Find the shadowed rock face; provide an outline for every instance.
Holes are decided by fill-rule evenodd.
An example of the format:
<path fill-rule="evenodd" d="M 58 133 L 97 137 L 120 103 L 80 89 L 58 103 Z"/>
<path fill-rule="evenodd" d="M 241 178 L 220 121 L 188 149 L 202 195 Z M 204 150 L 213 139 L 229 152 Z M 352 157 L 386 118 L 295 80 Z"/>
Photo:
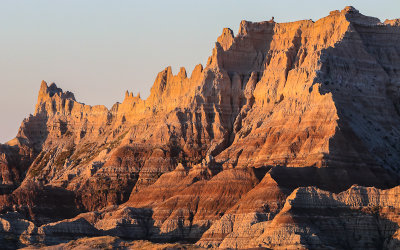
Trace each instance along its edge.
<path fill-rule="evenodd" d="M 368 188 L 353 186 L 346 191 L 336 194 L 313 187 L 301 188 L 296 189 L 286 200 L 282 209 L 271 219 L 259 213 L 247 214 L 238 214 L 226 216 L 212 226 L 203 236 L 198 244 L 205 247 L 216 246 L 223 248 L 265 247 L 275 249 L 285 249 L 289 248 L 298 249 L 321 249 L 328 248 L 351 249 L 396 249 L 400 246 L 399 235 L 399 203 L 397 198 L 399 194 L 398 187 L 387 190 L 379 190 L 375 188 Z M 215 237 L 215 235 L 223 235 L 223 237 Z M 233 225 L 228 227 L 225 225 Z"/>
<path fill-rule="evenodd" d="M 387 20 L 382 24 L 378 19 L 362 15 L 353 7 L 347 7 L 315 22 L 308 20 L 286 23 L 242 21 L 237 35 L 225 28 L 218 39 L 206 66 L 197 65 L 189 77 L 184 67 L 174 76 L 170 66 L 159 73 L 146 100 L 127 91 L 123 103 L 116 103 L 110 110 L 103 106 L 90 106 L 78 102 L 72 93 L 42 82 L 34 115 L 24 120 L 15 139 L 0 147 L 0 172 L 1 238 L 9 248 L 34 244 L 52 245 L 84 237 L 99 237 L 75 243 L 129 245 L 115 237 L 133 240 L 149 240 L 163 243 L 181 241 L 201 247 L 241 248 L 248 247 L 289 248 L 355 248 L 374 249 L 398 247 L 398 196 L 400 149 L 400 28 L 398 20 Z M 9 236 L 15 237 L 13 242 L 6 241 Z"/>

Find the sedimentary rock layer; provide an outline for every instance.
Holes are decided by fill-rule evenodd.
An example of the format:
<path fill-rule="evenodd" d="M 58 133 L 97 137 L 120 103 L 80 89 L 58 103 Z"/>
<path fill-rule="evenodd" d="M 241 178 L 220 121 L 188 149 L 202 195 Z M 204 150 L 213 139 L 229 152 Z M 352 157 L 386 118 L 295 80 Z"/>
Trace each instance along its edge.
<path fill-rule="evenodd" d="M 223 29 L 205 66 L 197 65 L 189 77 L 184 67 L 175 76 L 169 66 L 158 74 L 147 100 L 127 91 L 124 100 L 110 108 L 86 105 L 77 101 L 73 93 L 61 89 L 54 84 L 41 83 L 35 113 L 23 121 L 16 137 L 0 147 L 0 201 L 2 228 L 1 239 L 8 248 L 30 245 L 53 245 L 85 237 L 98 237 L 92 241 L 131 246 L 117 238 L 163 242 L 183 241 L 201 247 L 241 248 L 248 247 L 295 248 L 356 248 L 373 249 L 398 247 L 398 212 L 400 145 L 400 20 L 387 20 L 383 23 L 376 18 L 364 16 L 351 6 L 341 11 L 333 11 L 326 17 L 316 21 L 308 20 L 286 23 L 242 21 L 236 36 L 231 29 Z"/>

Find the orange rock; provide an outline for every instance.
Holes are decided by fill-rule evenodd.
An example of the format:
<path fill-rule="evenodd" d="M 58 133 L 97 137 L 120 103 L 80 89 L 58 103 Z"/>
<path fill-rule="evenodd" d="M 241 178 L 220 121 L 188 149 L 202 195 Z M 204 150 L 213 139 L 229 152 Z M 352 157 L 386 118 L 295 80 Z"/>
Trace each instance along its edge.
<path fill-rule="evenodd" d="M 24 120 L 15 139 L 0 147 L 0 176 L 4 187 L 0 203 L 2 211 L 17 210 L 33 222 L 46 224 L 39 231 L 44 243 L 61 241 L 57 234 L 64 233 L 71 239 L 76 231 L 84 235 L 98 236 L 102 229 L 122 237 L 134 235 L 155 240 L 189 240 L 205 247 L 233 247 L 255 246 L 291 248 L 373 248 L 371 239 L 378 237 L 379 223 L 390 229 L 398 226 L 394 199 L 380 197 L 398 194 L 395 186 L 399 185 L 400 139 L 400 54 L 398 19 L 382 23 L 376 18 L 364 16 L 351 6 L 314 22 L 309 20 L 286 23 L 241 21 L 237 36 L 228 28 L 219 36 L 206 66 L 197 65 L 189 78 L 184 67 L 175 76 L 169 66 L 157 75 L 149 96 L 145 101 L 127 90 L 124 100 L 109 109 L 103 106 L 90 106 L 77 102 L 73 94 L 42 81 L 34 114 Z M 378 247 L 397 247 L 395 231 L 384 229 L 385 240 L 377 239 Z M 373 212 L 385 218 L 376 223 L 371 218 L 371 206 L 384 206 Z M 343 221 L 341 215 L 347 216 L 354 213 L 361 221 Z M 62 199 L 62 213 L 57 213 L 54 204 L 58 199 Z M 349 239 L 348 245 L 342 245 L 336 236 Z M 351 232 L 340 227 L 344 223 L 358 232 Z M 375 188 L 350 188 L 354 183 Z M 392 191 L 376 190 L 393 187 Z M 20 226 L 22 218 L 14 220 Z M 4 217 L 8 224 L 13 219 Z"/>

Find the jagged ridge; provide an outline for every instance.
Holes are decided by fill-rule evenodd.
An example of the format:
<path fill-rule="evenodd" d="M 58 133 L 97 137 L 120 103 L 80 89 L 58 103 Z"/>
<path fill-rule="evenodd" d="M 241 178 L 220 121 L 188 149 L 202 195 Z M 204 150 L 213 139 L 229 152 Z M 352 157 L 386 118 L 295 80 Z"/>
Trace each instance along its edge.
<path fill-rule="evenodd" d="M 293 226 L 280 226 L 279 215 L 287 212 L 288 200 L 300 186 L 314 186 L 330 192 L 344 191 L 354 184 L 384 188 L 395 187 L 399 182 L 399 146 L 400 48 L 397 42 L 400 37 L 398 21 L 394 20 L 381 23 L 378 19 L 364 16 L 351 6 L 314 22 L 309 20 L 281 24 L 273 21 L 255 23 L 242 21 L 237 36 L 229 29 L 224 29 L 205 67 L 197 65 L 189 78 L 184 67 L 174 76 L 170 67 L 159 73 L 146 100 L 127 92 L 122 103 L 116 103 L 110 110 L 103 106 L 90 106 L 77 102 L 72 93 L 63 91 L 55 85 L 42 82 L 34 115 L 24 120 L 15 139 L 1 146 L 2 211 L 18 211 L 17 221 L 29 219 L 42 228 L 24 232 L 33 238 L 20 240 L 20 244 L 39 242 L 51 244 L 76 238 L 74 232 L 77 226 L 82 234 L 91 235 L 113 234 L 117 236 L 161 241 L 185 239 L 203 246 L 239 247 L 251 238 L 254 246 L 334 246 L 336 242 L 318 231 L 298 226 L 296 220 L 290 222 Z M 53 224 L 48 223 L 72 217 L 76 218 Z M 65 238 L 56 238 L 57 232 L 66 234 Z M 54 206 L 54 200 L 63 200 L 58 206 Z M 114 222 L 122 218 L 130 218 L 123 222 Z M 110 215 L 113 222 L 105 222 Z M 283 234 L 289 241 L 282 241 Z M 115 208 L 107 207 L 124 204 Z"/>

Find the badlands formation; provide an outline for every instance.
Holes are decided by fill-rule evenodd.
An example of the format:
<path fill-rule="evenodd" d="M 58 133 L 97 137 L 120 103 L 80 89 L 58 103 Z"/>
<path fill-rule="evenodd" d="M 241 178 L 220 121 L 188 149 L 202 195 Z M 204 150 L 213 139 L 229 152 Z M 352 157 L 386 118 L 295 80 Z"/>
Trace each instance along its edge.
<path fill-rule="evenodd" d="M 288 23 L 242 21 L 237 35 L 225 28 L 217 41 L 205 67 L 197 65 L 189 77 L 184 67 L 174 76 L 170 66 L 159 73 L 146 101 L 127 91 L 123 103 L 116 103 L 110 110 L 103 106 L 91 106 L 78 102 L 72 93 L 43 81 L 40 88 L 35 112 L 23 121 L 16 138 L 0 146 L 0 243 L 3 248 L 30 248 L 50 246 L 66 249 L 77 247 L 163 248 L 174 247 L 186 249 L 205 248 L 340 249 L 400 249 L 400 93 L 400 19 L 382 21 L 361 14 L 352 6 L 340 11 L 332 11 L 328 16 L 317 21 L 306 20 Z"/>

